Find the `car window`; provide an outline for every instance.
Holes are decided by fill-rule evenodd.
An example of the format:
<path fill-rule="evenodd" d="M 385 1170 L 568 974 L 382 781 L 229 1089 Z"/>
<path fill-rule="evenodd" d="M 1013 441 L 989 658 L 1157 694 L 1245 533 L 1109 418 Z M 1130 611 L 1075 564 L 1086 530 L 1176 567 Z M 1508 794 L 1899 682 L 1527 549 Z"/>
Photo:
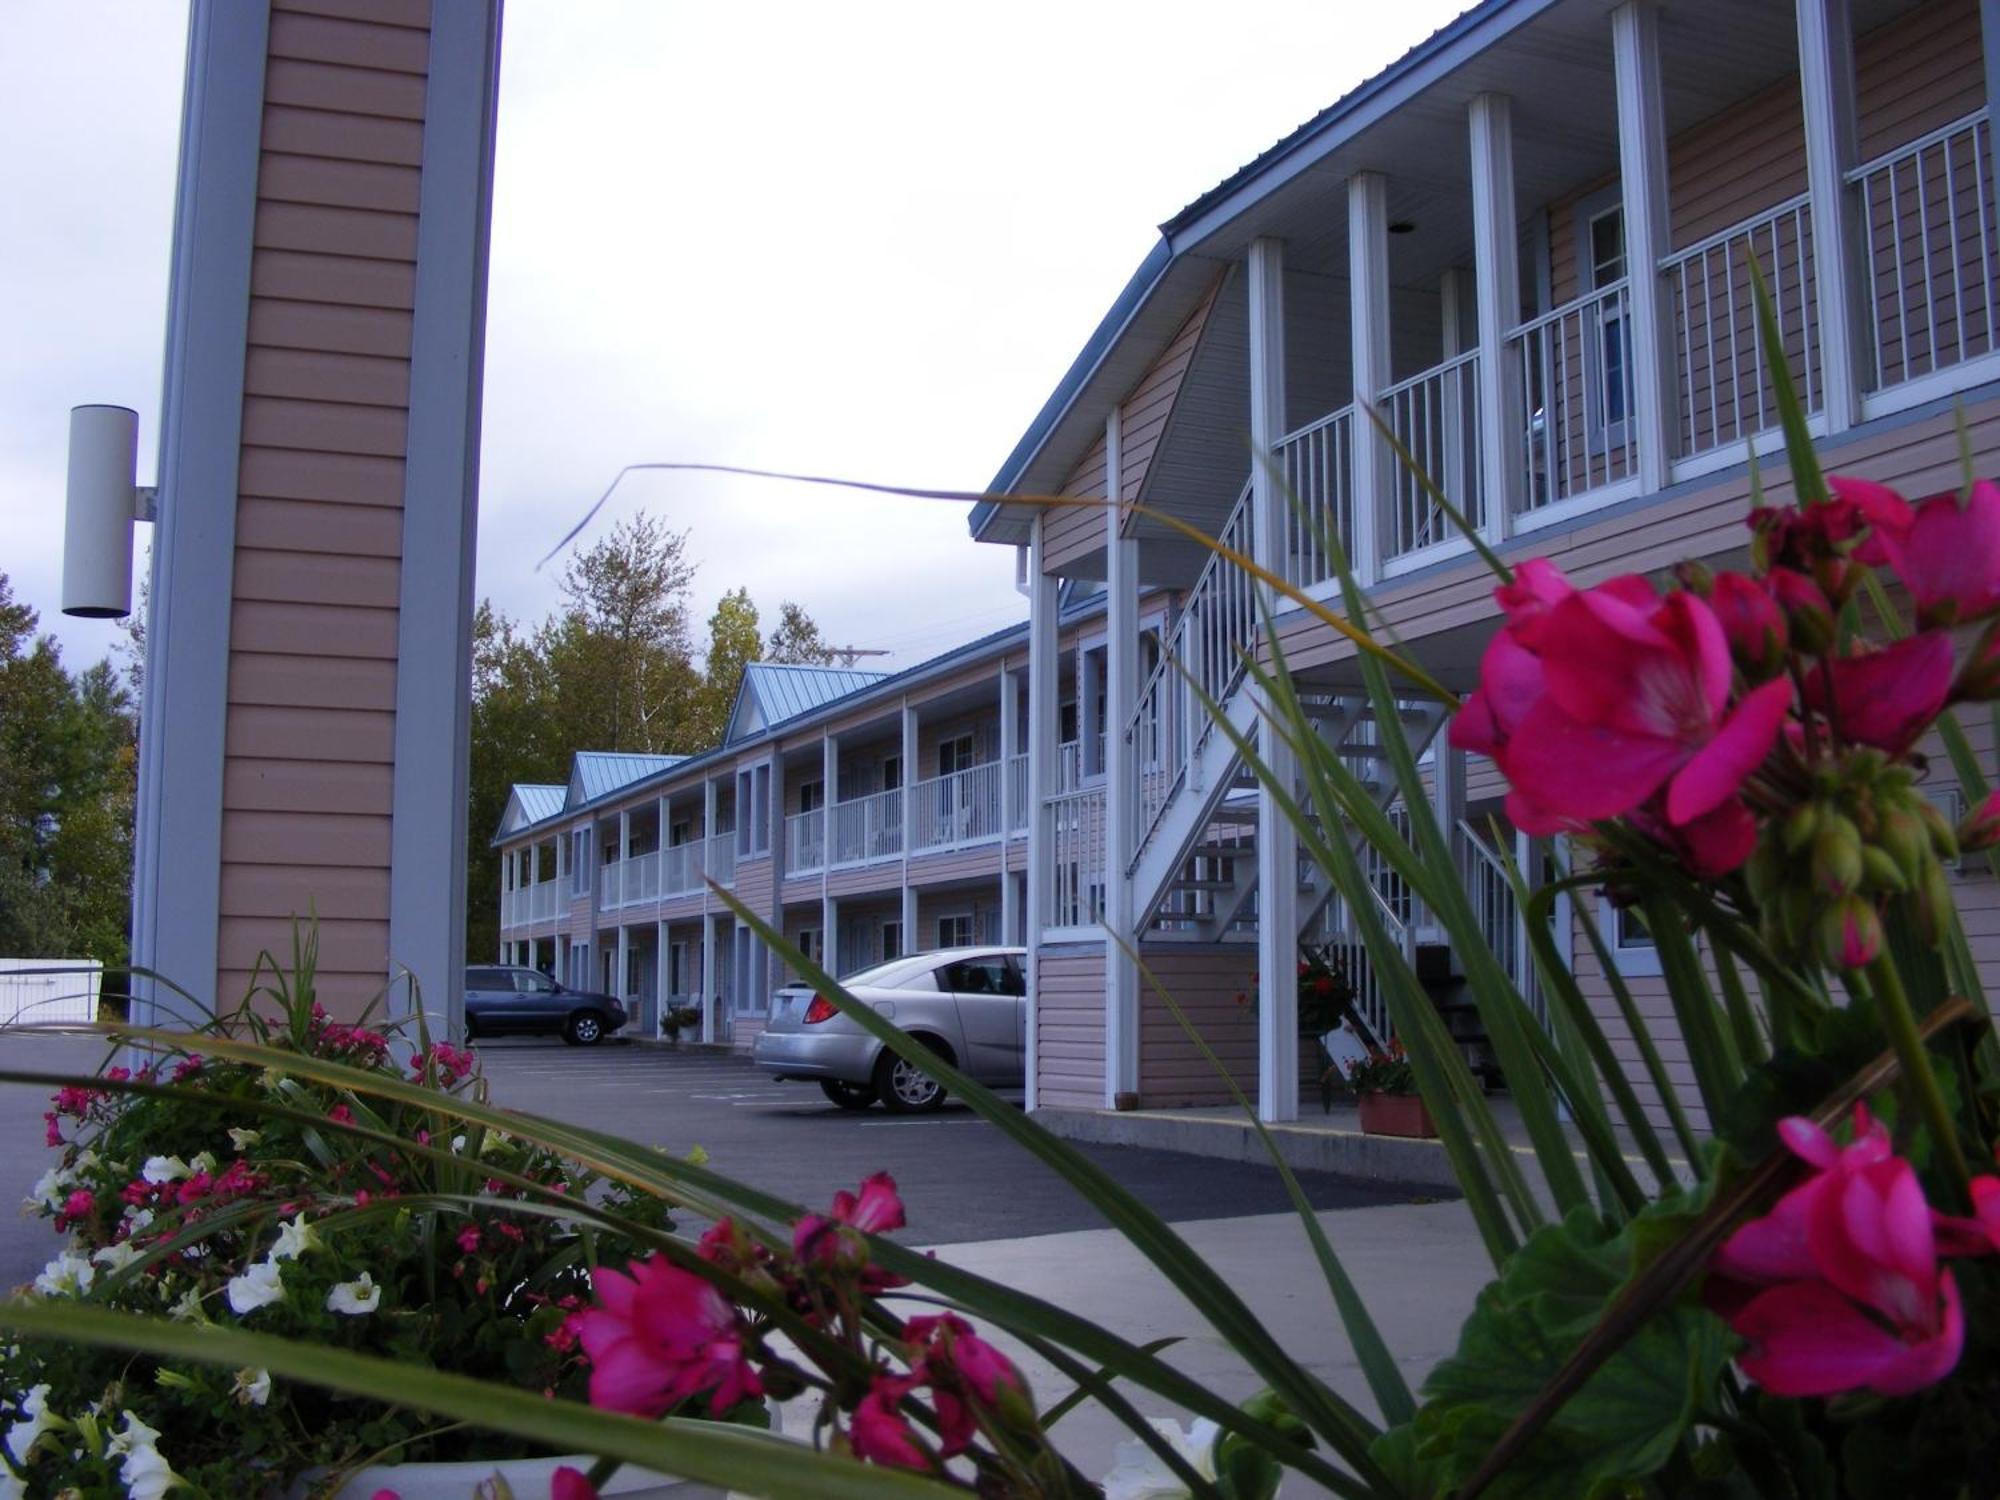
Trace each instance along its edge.
<path fill-rule="evenodd" d="M 884 962 L 843 976 L 840 981 L 844 987 L 900 988 L 914 981 L 928 980 L 929 967 L 919 960 L 905 957 Z"/>
<path fill-rule="evenodd" d="M 465 988 L 469 990 L 486 990 L 494 987 L 492 970 L 486 969 L 467 969 L 465 976 Z"/>
<path fill-rule="evenodd" d="M 1005 958 L 996 956 L 956 961 L 938 968 L 938 979 L 941 988 L 955 993 L 1000 995 L 1016 993 L 1015 982 Z"/>
<path fill-rule="evenodd" d="M 514 974 L 515 987 L 518 992 L 526 994 L 546 994 L 554 989 L 553 983 L 545 976 L 532 971 L 518 970 Z"/>

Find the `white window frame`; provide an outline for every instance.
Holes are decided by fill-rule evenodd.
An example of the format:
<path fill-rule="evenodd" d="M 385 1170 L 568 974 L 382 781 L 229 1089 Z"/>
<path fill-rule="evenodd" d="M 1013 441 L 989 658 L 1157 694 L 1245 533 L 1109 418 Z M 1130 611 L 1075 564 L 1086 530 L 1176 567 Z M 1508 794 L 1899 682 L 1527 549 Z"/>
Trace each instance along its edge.
<path fill-rule="evenodd" d="M 1628 446 L 1634 414 L 1631 408 L 1636 391 L 1630 372 L 1634 353 L 1630 314 L 1619 321 L 1619 337 L 1626 378 L 1626 411 L 1617 422 L 1607 421 L 1606 402 L 1608 388 L 1603 339 L 1604 323 L 1586 340 L 1584 352 L 1587 451 L 1594 456 Z M 1574 209 L 1577 298 L 1589 297 L 1604 289 L 1597 282 L 1593 231 L 1596 224 L 1615 214 L 1619 220 L 1621 277 L 1611 278 L 1636 288 L 1622 220 L 1623 203 L 1620 185 L 1615 183 L 1578 201 Z"/>
<path fill-rule="evenodd" d="M 900 918 L 884 919 L 880 924 L 879 947 L 882 963 L 905 956 L 903 948 L 903 925 Z"/>
<path fill-rule="evenodd" d="M 973 912 L 969 908 L 962 911 L 939 914 L 936 920 L 937 945 L 940 949 L 975 946 L 978 942 Z M 946 941 L 946 928 L 948 923 L 954 924 L 963 923 L 965 937 L 963 942 Z"/>
<path fill-rule="evenodd" d="M 770 803 L 770 779 L 773 773 L 773 762 L 768 759 L 738 770 L 736 780 L 735 818 L 738 859 L 766 857 L 771 853 Z"/>
<path fill-rule="evenodd" d="M 1598 904 L 1598 919 L 1607 939 L 1614 964 L 1622 977 L 1657 977 L 1664 974 L 1657 946 L 1650 936 L 1628 935 L 1625 929 L 1626 910 L 1614 907 L 1600 897 Z M 1635 922 L 1642 920 L 1633 912 L 1630 918 Z"/>
<path fill-rule="evenodd" d="M 587 986 L 591 970 L 590 943 L 582 940 L 572 940 L 569 946 L 569 962 L 567 983 L 574 987 Z"/>
<path fill-rule="evenodd" d="M 592 888 L 592 847 L 594 830 L 589 827 L 571 829 L 571 894 L 578 897 L 590 895 Z"/>

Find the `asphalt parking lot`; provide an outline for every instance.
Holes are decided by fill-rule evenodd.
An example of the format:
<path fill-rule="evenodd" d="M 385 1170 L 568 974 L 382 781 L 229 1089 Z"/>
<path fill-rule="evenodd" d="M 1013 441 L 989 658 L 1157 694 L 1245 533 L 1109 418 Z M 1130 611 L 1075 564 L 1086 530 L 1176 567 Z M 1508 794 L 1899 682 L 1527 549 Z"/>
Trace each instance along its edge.
<path fill-rule="evenodd" d="M 711 1168 L 802 1204 L 817 1205 L 876 1170 L 893 1174 L 909 1211 L 908 1241 L 941 1245 L 1104 1228 L 1104 1220 L 1080 1195 L 994 1128 L 954 1102 L 932 1116 L 905 1117 L 838 1110 L 813 1085 L 771 1083 L 743 1058 L 700 1051 L 677 1051 L 614 1041 L 588 1049 L 533 1038 L 485 1041 L 478 1047 L 496 1104 L 612 1132 L 681 1154 L 698 1145 L 709 1153 Z M 1289 1204 L 1275 1170 L 1157 1151 L 1089 1145 L 1085 1153 L 1169 1221 L 1186 1221 L 1285 1211 Z M 0 1155 L 0 1200 L 19 1201 L 53 1158 L 40 1144 L 47 1089 L 0 1083 L 0 1138 L 12 1147 Z M 0 1035 L 0 1069 L 88 1070 L 103 1051 L 97 1043 L 71 1038 L 32 1038 Z M 57 1241 L 45 1221 L 0 1213 L 0 1287 L 30 1278 L 52 1254 Z M 1422 1191 L 1306 1173 L 1301 1182 L 1316 1208 L 1331 1209 L 1417 1201 Z"/>

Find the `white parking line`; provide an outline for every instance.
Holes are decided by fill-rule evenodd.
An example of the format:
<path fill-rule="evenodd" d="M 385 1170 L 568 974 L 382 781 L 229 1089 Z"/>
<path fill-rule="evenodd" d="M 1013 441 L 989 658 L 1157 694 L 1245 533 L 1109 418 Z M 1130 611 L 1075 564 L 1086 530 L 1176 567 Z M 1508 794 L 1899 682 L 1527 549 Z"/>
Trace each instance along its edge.
<path fill-rule="evenodd" d="M 876 1120 L 861 1122 L 862 1128 L 890 1128 L 906 1126 L 920 1126 L 983 1125 L 988 1122 L 976 1117 L 966 1118 L 907 1118 Z"/>

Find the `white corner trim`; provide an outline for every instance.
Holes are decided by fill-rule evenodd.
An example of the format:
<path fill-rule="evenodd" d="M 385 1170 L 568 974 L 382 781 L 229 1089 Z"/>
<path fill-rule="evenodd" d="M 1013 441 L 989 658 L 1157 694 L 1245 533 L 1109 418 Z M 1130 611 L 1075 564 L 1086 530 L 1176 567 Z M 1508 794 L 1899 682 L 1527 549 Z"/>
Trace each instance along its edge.
<path fill-rule="evenodd" d="M 237 999 L 211 993 L 217 983 L 221 825 L 235 512 L 268 20 L 264 6 L 239 7 L 195 0 L 190 20 L 160 422 L 159 509 L 153 547 L 145 689 L 142 701 L 133 881 L 132 963 L 153 970 L 212 1007 Z M 193 1023 L 185 1001 L 164 986 L 140 980 L 134 1019 L 146 1024 Z"/>
<path fill-rule="evenodd" d="M 423 153 L 402 542 L 391 859 L 389 952 L 392 979 L 407 969 L 421 992 L 423 1008 L 455 1035 L 462 1022 L 470 659 L 488 240 L 500 37 L 500 0 L 458 0 L 433 8 Z M 410 992 L 397 984 L 390 1005 L 409 1006 Z"/>

